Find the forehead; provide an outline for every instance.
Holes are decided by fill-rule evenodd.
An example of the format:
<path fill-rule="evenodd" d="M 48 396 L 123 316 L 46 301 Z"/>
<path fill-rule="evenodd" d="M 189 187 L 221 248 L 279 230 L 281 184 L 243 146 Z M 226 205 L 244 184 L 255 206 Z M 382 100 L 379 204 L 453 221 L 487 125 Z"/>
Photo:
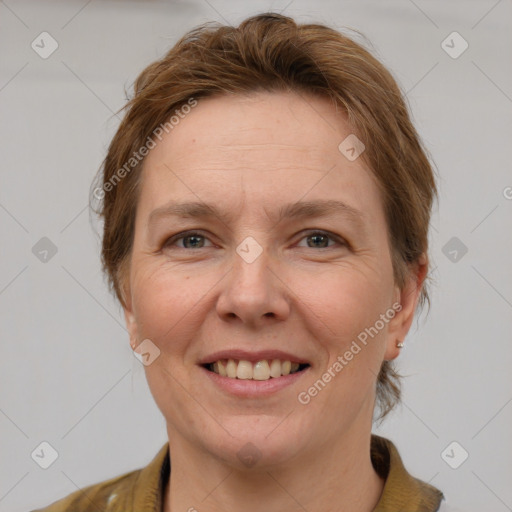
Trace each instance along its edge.
<path fill-rule="evenodd" d="M 302 199 L 351 199 L 353 206 L 380 205 L 377 188 L 372 175 L 360 158 L 350 162 L 338 149 L 339 144 L 353 132 L 344 115 L 326 98 L 289 92 L 259 92 L 248 95 L 226 95 L 200 99 L 195 107 L 151 150 L 144 163 L 141 197 L 141 209 L 160 207 L 178 196 L 190 200 L 223 203 L 228 207 L 240 207 L 251 198 L 266 211 Z"/>
<path fill-rule="evenodd" d="M 243 165 L 261 157 L 270 158 L 274 167 L 279 168 L 289 162 L 291 157 L 309 164 L 323 164 L 333 149 L 332 145 L 341 137 L 350 133 L 350 129 L 342 112 L 336 112 L 333 104 L 326 98 L 292 92 L 255 92 L 245 95 L 224 95 L 200 99 L 197 106 L 171 132 L 173 140 L 168 140 L 177 150 L 173 159 L 176 164 L 197 163 L 199 157 L 214 166 L 217 159 L 221 159 L 223 167 L 231 154 L 237 154 L 236 166 Z M 194 151 L 180 150 L 194 144 Z M 337 144 L 335 144 L 335 153 L 337 157 Z M 154 156 L 158 157 L 157 147 Z"/>

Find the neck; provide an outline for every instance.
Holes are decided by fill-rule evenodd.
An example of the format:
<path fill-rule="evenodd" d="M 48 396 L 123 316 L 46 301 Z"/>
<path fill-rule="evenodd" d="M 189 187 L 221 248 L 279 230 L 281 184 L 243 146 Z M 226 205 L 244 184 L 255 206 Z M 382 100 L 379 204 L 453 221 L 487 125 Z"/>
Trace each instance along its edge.
<path fill-rule="evenodd" d="M 378 476 L 372 465 L 370 455 L 370 432 L 355 429 L 333 445 L 315 447 L 314 454 L 305 454 L 286 465 L 272 466 L 256 471 L 240 471 L 198 450 L 181 439 L 173 444 L 173 436 L 169 436 L 172 455 L 170 480 L 165 491 L 164 512 L 186 511 L 221 512 L 276 510 L 291 512 L 309 510 L 322 510 L 326 512 L 341 512 L 357 510 L 361 512 L 373 511 L 381 495 L 385 481 Z"/>

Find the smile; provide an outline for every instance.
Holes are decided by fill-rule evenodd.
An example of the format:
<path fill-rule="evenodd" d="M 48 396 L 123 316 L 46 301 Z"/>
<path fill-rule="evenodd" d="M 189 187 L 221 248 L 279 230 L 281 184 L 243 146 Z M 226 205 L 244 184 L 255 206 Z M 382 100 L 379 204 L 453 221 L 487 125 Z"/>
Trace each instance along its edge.
<path fill-rule="evenodd" d="M 299 372 L 310 366 L 306 364 L 293 363 L 289 360 L 270 359 L 268 360 L 264 359 L 253 363 L 247 360 L 225 359 L 220 359 L 214 362 L 202 366 L 208 370 L 218 375 L 232 379 L 251 380 L 265 381 L 273 378 L 273 379 Z"/>

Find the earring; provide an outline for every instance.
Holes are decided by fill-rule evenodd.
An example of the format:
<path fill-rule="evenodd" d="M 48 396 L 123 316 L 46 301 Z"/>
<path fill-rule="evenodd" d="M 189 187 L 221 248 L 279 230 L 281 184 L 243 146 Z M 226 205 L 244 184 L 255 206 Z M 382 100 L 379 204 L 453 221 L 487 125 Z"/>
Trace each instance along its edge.
<path fill-rule="evenodd" d="M 404 343 L 403 342 L 399 342 L 395 345 L 399 348 L 403 348 L 404 347 Z"/>

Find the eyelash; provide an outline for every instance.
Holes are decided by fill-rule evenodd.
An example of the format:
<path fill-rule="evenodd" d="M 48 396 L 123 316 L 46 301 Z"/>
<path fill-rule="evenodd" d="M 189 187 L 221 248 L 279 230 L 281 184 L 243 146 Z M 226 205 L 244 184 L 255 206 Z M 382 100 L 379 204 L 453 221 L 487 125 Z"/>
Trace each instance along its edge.
<path fill-rule="evenodd" d="M 319 230 L 310 230 L 306 231 L 300 241 L 304 239 L 315 235 L 319 235 L 327 237 L 339 244 L 339 245 L 347 247 L 348 243 L 342 238 L 327 231 Z M 197 236 L 207 239 L 209 239 L 200 232 L 196 231 L 188 231 L 179 233 L 171 237 L 164 242 L 163 248 L 169 248 L 173 244 L 179 240 L 190 237 Z M 177 249 L 188 250 L 194 250 L 193 248 L 177 247 Z M 333 247 L 329 246 L 327 247 L 320 247 L 320 249 L 328 249 Z M 196 250 L 207 248 L 205 247 L 201 247 Z M 305 247 L 308 248 L 314 248 L 312 247 Z"/>

